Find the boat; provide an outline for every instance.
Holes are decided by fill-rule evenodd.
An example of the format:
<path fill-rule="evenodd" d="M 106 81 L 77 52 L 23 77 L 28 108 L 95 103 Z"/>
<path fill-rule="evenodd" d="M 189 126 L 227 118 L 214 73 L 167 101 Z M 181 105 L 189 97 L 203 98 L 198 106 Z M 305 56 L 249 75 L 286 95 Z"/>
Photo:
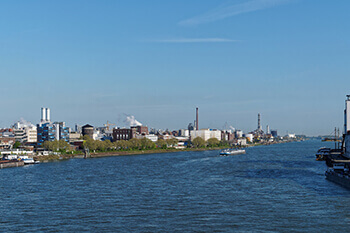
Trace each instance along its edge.
<path fill-rule="evenodd" d="M 336 149 L 330 151 L 329 155 L 325 156 L 326 164 L 328 168 L 325 173 L 326 179 L 342 186 L 346 188 L 350 189 L 350 95 L 347 95 L 347 98 L 345 102 L 344 121 L 344 132 L 342 140 L 341 147 L 337 149 L 337 144 L 336 144 Z"/>
<path fill-rule="evenodd" d="M 23 161 L 25 165 L 30 164 L 36 164 L 40 162 L 38 161 L 36 161 L 32 158 L 29 158 L 21 160 Z"/>
<path fill-rule="evenodd" d="M 25 165 L 32 164 L 37 164 L 41 162 L 39 161 L 35 161 L 34 159 L 27 156 L 20 156 L 20 161 L 23 161 Z"/>
<path fill-rule="evenodd" d="M 221 151 L 220 154 L 222 156 L 236 155 L 240 154 L 244 154 L 247 152 L 243 149 L 225 149 Z"/>
<path fill-rule="evenodd" d="M 325 160 L 327 156 L 329 156 L 331 152 L 331 148 L 322 147 L 317 151 L 316 156 L 316 160 L 319 161 L 323 161 Z"/>
<path fill-rule="evenodd" d="M 337 164 L 339 165 L 334 164 L 333 167 L 334 168 L 328 168 L 326 172 L 325 173 L 326 179 L 344 187 L 350 189 L 350 182 L 349 169 L 347 168 L 342 164 Z"/>

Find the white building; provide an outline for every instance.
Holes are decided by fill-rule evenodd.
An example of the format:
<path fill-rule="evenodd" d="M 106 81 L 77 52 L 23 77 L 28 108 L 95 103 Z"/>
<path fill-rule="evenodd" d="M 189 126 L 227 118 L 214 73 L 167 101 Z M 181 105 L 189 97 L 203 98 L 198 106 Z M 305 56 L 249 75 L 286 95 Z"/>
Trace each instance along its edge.
<path fill-rule="evenodd" d="M 71 132 L 69 135 L 69 142 L 72 142 L 79 141 L 82 135 L 81 133 L 75 132 Z"/>
<path fill-rule="evenodd" d="M 211 138 L 217 138 L 220 142 L 221 138 L 221 132 L 220 130 L 212 129 L 202 129 L 200 130 L 195 130 L 191 131 L 191 140 L 192 142 L 195 138 L 200 137 L 206 141 Z"/>
<path fill-rule="evenodd" d="M 147 134 L 149 135 L 145 135 L 145 138 L 149 139 L 153 142 L 157 142 L 158 140 L 158 136 L 154 134 Z"/>
<path fill-rule="evenodd" d="M 37 142 L 37 127 L 29 122 L 25 121 L 26 120 L 22 120 L 17 122 L 16 122 L 13 127 L 13 131 L 15 139 L 20 142 L 23 143 L 30 142 L 28 143 L 33 143 Z"/>
<path fill-rule="evenodd" d="M 180 129 L 179 131 L 180 135 L 179 136 L 185 137 L 189 137 L 189 130 L 187 129 Z"/>
<path fill-rule="evenodd" d="M 243 131 L 241 130 L 236 130 L 235 133 L 236 138 L 242 138 L 243 136 Z"/>
<path fill-rule="evenodd" d="M 242 146 L 246 146 L 247 144 L 247 139 L 245 138 L 241 138 L 237 139 L 237 145 Z"/>

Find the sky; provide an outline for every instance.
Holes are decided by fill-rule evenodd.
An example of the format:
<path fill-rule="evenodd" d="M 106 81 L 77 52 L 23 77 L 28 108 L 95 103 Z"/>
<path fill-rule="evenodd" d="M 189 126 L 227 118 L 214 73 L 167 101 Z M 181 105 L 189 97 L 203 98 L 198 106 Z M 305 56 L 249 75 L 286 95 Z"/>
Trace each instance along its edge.
<path fill-rule="evenodd" d="M 161 0 L 129 0 L 82 0 L 36 1 L 17 0 L 0 2 L 0 95 L 1 99 L 0 128 L 8 127 L 22 118 L 35 124 L 40 121 L 40 107 L 51 108 L 51 120 L 64 121 L 71 127 L 88 123 L 97 126 L 102 126 L 107 120 L 122 127 L 125 114 L 135 116 L 137 120 L 151 128 L 174 129 L 186 128 L 195 118 L 195 108 L 199 107 L 199 128 L 222 128 L 226 124 L 245 131 L 257 129 L 257 114 L 260 113 L 263 128 L 277 129 L 280 135 L 291 133 L 311 135 L 330 134 L 335 127 L 342 129 L 345 96 L 350 93 L 350 0 L 190 0 L 165 1 Z"/>

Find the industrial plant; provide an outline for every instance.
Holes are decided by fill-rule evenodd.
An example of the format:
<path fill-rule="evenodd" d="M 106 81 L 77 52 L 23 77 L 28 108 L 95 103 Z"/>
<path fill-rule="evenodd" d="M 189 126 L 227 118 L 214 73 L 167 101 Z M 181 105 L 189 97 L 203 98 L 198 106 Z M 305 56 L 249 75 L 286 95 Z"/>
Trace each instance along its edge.
<path fill-rule="evenodd" d="M 76 124 L 74 129 L 67 127 L 64 121 L 53 121 L 51 118 L 51 112 L 50 108 L 42 107 L 40 121 L 35 125 L 22 119 L 8 128 L 0 129 L 0 150 L 1 154 L 0 159 L 6 158 L 10 155 L 18 155 L 25 154 L 31 156 L 40 156 L 60 152 L 50 150 L 49 144 L 55 142 L 65 143 L 66 147 L 70 147 L 74 150 L 83 151 L 87 149 L 86 140 L 115 143 L 118 142 L 146 139 L 158 146 L 165 147 L 159 142 L 172 140 L 166 147 L 181 149 L 192 147 L 195 140 L 199 138 L 206 142 L 210 140 L 223 143 L 226 145 L 244 147 L 253 144 L 269 144 L 294 139 L 295 135 L 290 134 L 285 137 L 279 137 L 276 130 L 271 130 L 267 124 L 265 133 L 262 129 L 261 116 L 259 112 L 257 116 L 257 128 L 249 132 L 244 132 L 231 126 L 229 129 L 199 128 L 199 108 L 195 107 L 195 117 L 193 123 L 189 123 L 188 127 L 175 130 L 166 130 L 149 128 L 136 120 L 134 116 L 126 115 L 124 123 L 129 124 L 129 127 L 116 126 L 108 121 L 102 126 L 94 126 L 88 123 L 82 126 Z"/>

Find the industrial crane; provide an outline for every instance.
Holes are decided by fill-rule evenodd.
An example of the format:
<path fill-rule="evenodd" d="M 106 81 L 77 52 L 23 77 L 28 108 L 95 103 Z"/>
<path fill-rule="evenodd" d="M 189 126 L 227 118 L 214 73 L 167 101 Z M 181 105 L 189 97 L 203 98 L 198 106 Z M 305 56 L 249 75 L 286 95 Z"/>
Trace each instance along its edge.
<path fill-rule="evenodd" d="M 110 126 L 114 126 L 115 124 L 108 123 L 110 122 L 107 120 L 107 124 L 104 124 L 104 125 L 108 131 L 110 130 Z"/>

